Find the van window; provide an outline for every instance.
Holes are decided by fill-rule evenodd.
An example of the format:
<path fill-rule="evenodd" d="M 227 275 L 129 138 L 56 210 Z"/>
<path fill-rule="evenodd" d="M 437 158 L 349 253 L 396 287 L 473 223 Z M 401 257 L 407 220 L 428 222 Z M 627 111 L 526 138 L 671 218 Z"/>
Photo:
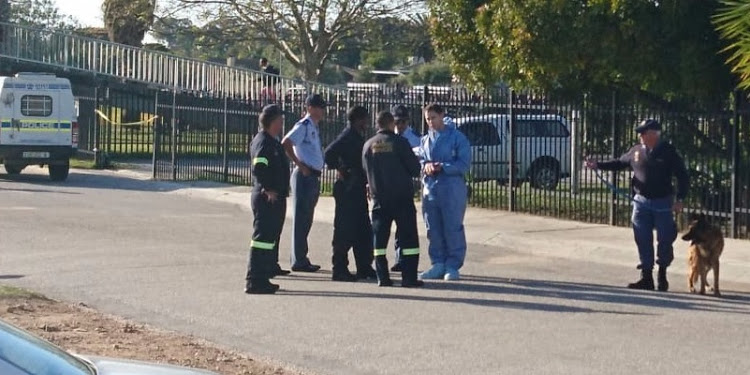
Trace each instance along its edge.
<path fill-rule="evenodd" d="M 467 138 L 472 146 L 490 146 L 499 145 L 501 142 L 499 135 L 495 126 L 490 122 L 469 122 L 460 126 L 459 129 Z"/>
<path fill-rule="evenodd" d="M 34 117 L 47 117 L 51 116 L 53 106 L 52 97 L 40 95 L 24 95 L 21 99 L 21 113 L 23 116 Z"/>
<path fill-rule="evenodd" d="M 570 135 L 568 131 L 560 121 L 552 120 L 516 120 L 516 137 L 567 137 Z"/>

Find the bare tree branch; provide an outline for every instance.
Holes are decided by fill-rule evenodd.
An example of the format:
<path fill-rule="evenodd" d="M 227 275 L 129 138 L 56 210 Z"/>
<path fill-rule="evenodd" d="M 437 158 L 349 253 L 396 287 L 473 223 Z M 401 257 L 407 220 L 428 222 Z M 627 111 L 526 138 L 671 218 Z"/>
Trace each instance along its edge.
<path fill-rule="evenodd" d="M 386 16 L 408 16 L 407 12 L 415 9 L 423 4 L 424 0 L 171 0 L 181 5 L 190 5 L 191 9 L 202 9 L 206 10 L 217 7 L 227 10 L 256 34 L 260 35 L 271 45 L 278 50 L 308 79 L 317 79 L 324 65 L 346 34 L 358 30 L 358 26 L 370 20 Z M 214 17 L 220 17 L 214 13 L 210 13 Z"/>

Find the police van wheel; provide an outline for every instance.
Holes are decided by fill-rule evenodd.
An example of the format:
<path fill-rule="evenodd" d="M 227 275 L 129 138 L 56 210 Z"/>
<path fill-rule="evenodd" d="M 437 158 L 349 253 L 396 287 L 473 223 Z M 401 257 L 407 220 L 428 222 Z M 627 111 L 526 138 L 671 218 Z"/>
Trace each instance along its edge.
<path fill-rule="evenodd" d="M 52 181 L 63 181 L 67 179 L 69 172 L 69 163 L 67 162 L 62 165 L 49 165 L 49 176 Z"/>
<path fill-rule="evenodd" d="M 20 174 L 25 167 L 21 165 L 6 164 L 5 165 L 4 164 L 5 170 L 8 175 L 16 175 Z"/>
<path fill-rule="evenodd" d="M 558 185 L 560 178 L 560 174 L 558 165 L 556 162 L 549 160 L 541 160 L 536 162 L 535 162 L 530 174 L 530 182 L 533 188 L 548 190 L 554 190 Z"/>

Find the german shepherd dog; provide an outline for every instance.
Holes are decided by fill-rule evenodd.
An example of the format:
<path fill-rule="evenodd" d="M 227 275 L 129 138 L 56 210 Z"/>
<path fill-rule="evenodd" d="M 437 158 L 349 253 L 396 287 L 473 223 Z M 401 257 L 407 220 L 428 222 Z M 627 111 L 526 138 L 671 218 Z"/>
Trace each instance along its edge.
<path fill-rule="evenodd" d="M 689 262 L 688 286 L 691 293 L 696 293 L 695 283 L 696 285 L 700 275 L 701 284 L 699 293 L 703 295 L 707 285 L 707 275 L 710 270 L 713 270 L 714 280 L 713 294 L 720 297 L 719 280 L 719 259 L 724 247 L 724 239 L 721 230 L 708 222 L 704 214 L 691 216 L 687 232 L 682 237 L 683 240 L 690 241 L 688 262 Z"/>

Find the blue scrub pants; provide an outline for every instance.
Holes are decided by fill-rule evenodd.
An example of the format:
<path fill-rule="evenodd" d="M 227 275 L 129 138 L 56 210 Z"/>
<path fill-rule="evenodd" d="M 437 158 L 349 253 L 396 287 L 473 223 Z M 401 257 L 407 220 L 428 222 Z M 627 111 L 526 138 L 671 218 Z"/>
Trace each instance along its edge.
<path fill-rule="evenodd" d="M 653 230 L 657 231 L 657 254 L 658 258 L 656 262 L 660 267 L 668 267 L 674 259 L 673 248 L 673 243 L 677 237 L 678 232 L 671 208 L 673 204 L 672 197 L 653 199 L 649 199 L 637 194 L 634 199 L 632 221 L 635 241 L 638 247 L 641 269 L 648 271 L 653 270 L 654 264 L 654 241 Z"/>
<path fill-rule="evenodd" d="M 467 188 L 463 180 L 456 179 L 455 183 L 449 183 L 438 187 L 427 196 L 423 197 L 422 207 L 429 243 L 428 251 L 432 265 L 443 265 L 445 269 L 458 271 L 464 264 L 467 246 L 463 222 L 467 204 Z M 452 181 L 440 181 L 444 182 L 454 182 Z"/>

